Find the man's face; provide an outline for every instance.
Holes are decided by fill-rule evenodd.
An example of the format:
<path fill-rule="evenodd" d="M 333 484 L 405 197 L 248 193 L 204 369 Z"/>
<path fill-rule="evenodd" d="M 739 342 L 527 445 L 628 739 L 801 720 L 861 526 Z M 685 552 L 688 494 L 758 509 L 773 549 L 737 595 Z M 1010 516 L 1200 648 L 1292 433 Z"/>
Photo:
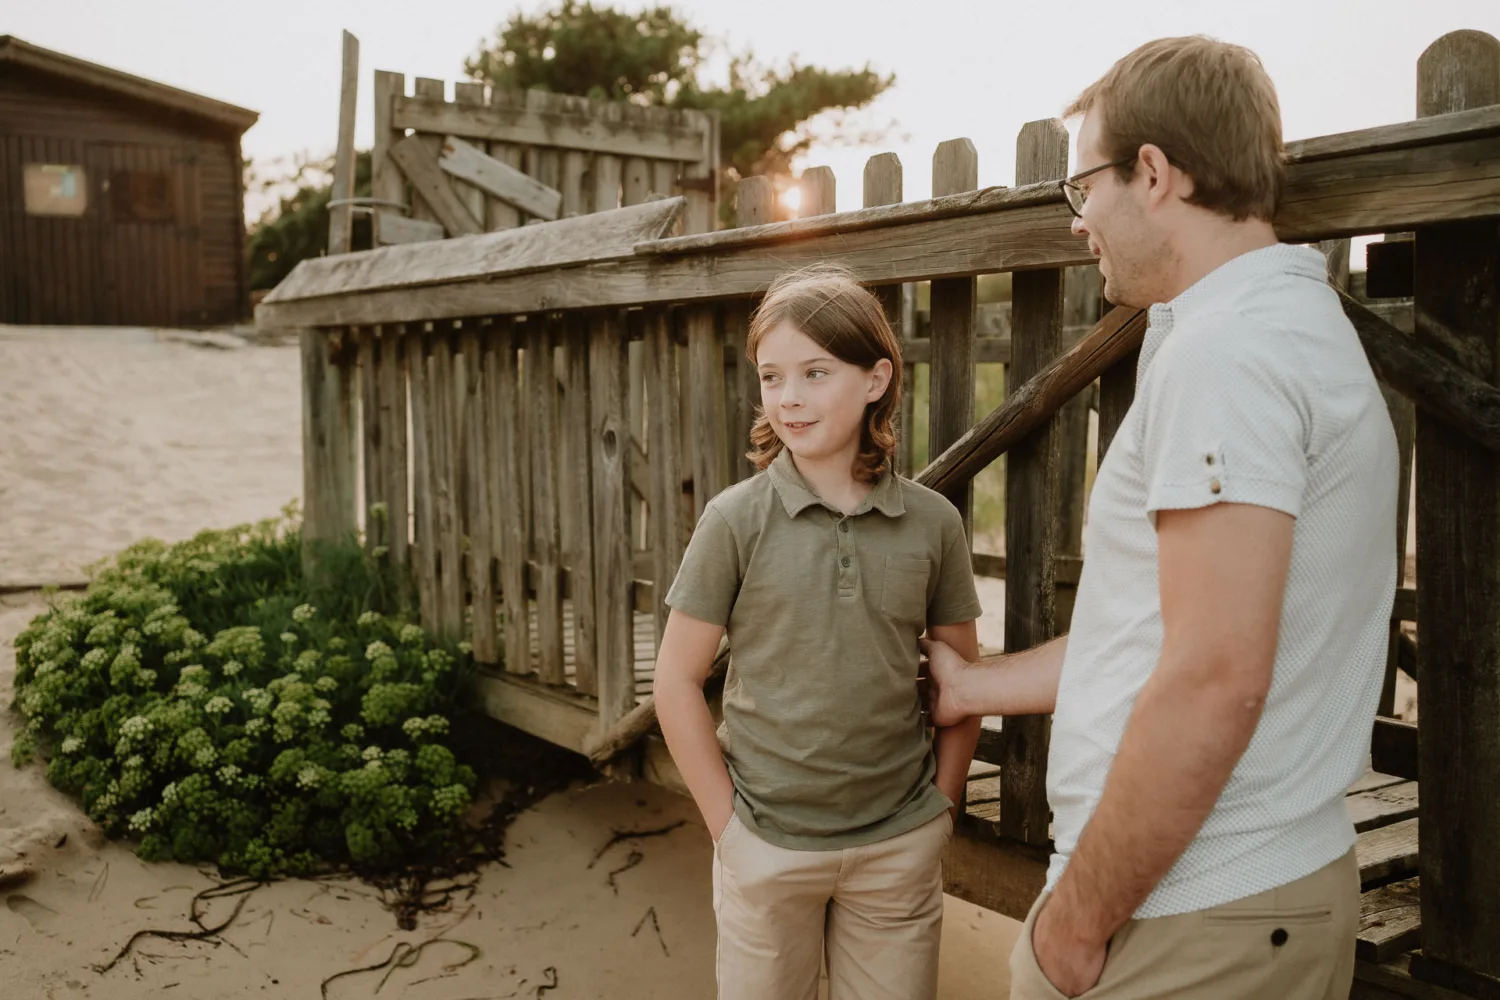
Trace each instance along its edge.
<path fill-rule="evenodd" d="M 1088 237 L 1091 251 L 1099 260 L 1106 298 L 1114 304 L 1145 307 L 1159 300 L 1154 295 L 1169 252 L 1164 239 L 1145 212 L 1146 182 L 1138 166 L 1130 180 L 1124 180 L 1117 169 L 1107 167 L 1078 181 L 1086 196 L 1081 215 L 1073 221 L 1072 232 Z M 1081 173 L 1111 160 L 1101 143 L 1101 118 L 1097 112 L 1086 115 L 1079 133 L 1077 173 Z"/>

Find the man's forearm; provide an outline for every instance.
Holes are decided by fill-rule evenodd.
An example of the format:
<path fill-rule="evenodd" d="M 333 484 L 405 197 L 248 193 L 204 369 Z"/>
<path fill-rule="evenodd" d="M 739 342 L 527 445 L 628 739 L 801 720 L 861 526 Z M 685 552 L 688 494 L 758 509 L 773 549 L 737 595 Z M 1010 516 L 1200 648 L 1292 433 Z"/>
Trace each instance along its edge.
<path fill-rule="evenodd" d="M 987 657 L 962 673 L 960 699 L 968 714 L 975 716 L 1032 715 L 1051 714 L 1055 709 L 1059 682 L 1067 647 L 1067 636 L 1063 635 L 1030 650 Z"/>
<path fill-rule="evenodd" d="M 1049 904 L 1057 931 L 1073 940 L 1101 947 L 1134 913 L 1198 833 L 1254 733 L 1263 705 L 1264 690 L 1222 682 L 1224 673 L 1204 664 L 1173 664 L 1165 651 L 1162 663 L 1140 693 L 1096 809 Z"/>

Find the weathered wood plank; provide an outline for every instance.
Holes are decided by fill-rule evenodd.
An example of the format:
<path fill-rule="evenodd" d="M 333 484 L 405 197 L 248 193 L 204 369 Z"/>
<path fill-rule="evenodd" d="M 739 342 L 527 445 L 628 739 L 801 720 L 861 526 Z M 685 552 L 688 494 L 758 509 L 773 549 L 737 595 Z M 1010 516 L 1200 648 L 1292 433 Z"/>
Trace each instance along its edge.
<path fill-rule="evenodd" d="M 973 423 L 974 399 L 974 362 L 976 281 L 972 277 L 933 281 L 930 290 L 930 350 L 939 361 L 931 366 L 929 381 L 929 453 L 942 451 L 962 437 Z M 935 150 L 932 163 L 932 195 L 939 197 L 977 188 L 978 154 L 971 140 L 962 138 L 942 142 Z M 972 498 L 968 483 L 955 483 L 947 495 L 962 515 L 966 533 L 972 536 Z"/>
<path fill-rule="evenodd" d="M 495 664 L 501 660 L 496 625 L 496 598 L 493 581 L 495 546 L 491 535 L 494 522 L 491 510 L 496 469 L 490 463 L 493 452 L 488 440 L 492 426 L 486 417 L 494 387 L 489 383 L 481 352 L 480 337 L 491 335 L 491 329 L 480 330 L 472 324 L 461 330 L 460 343 L 465 364 L 462 441 L 466 457 L 466 486 L 469 498 L 468 553 L 472 656 L 478 663 Z"/>
<path fill-rule="evenodd" d="M 391 247 L 340 256 L 335 267 L 329 257 L 305 260 L 266 298 L 269 302 L 420 285 L 496 278 L 503 275 L 548 269 L 580 259 L 603 260 L 632 257 L 631 247 L 641 234 L 665 232 L 675 225 L 686 205 L 682 199 L 669 199 L 582 217 L 444 241 L 439 246 Z"/>
<path fill-rule="evenodd" d="M 521 463 L 529 460 L 528 443 L 522 431 L 520 416 L 519 360 L 513 321 L 501 319 L 485 341 L 485 368 L 490 390 L 491 413 L 489 442 L 492 450 L 491 468 L 495 471 L 494 533 L 498 540 L 500 582 L 504 621 L 504 663 L 508 673 L 530 672 L 525 579 L 525 563 L 528 557 L 522 490 Z"/>
<path fill-rule="evenodd" d="M 1396 682 L 1406 638 L 1402 631 L 1402 621 L 1415 621 L 1415 590 L 1410 591 L 1409 617 L 1402 617 L 1400 606 L 1402 595 L 1407 592 L 1406 573 L 1416 417 L 1414 403 L 1391 386 L 1381 384 L 1382 391 L 1396 436 L 1399 459 L 1397 519 L 1397 600 L 1393 609 L 1388 641 L 1387 667 L 1377 711 L 1380 716 L 1394 716 Z"/>
<path fill-rule="evenodd" d="M 437 557 L 437 628 L 440 633 L 455 640 L 462 637 L 465 601 L 465 588 L 463 576 L 463 537 L 458 415 L 459 388 L 456 384 L 454 330 L 450 327 L 438 327 L 430 341 L 429 368 L 429 396 L 430 460 L 433 477 L 432 499 L 434 504 Z"/>
<path fill-rule="evenodd" d="M 1023 844 L 984 835 L 965 822 L 963 831 L 950 838 L 944 853 L 942 865 L 945 892 L 1017 920 L 1023 920 L 1045 883 L 1047 856 L 1041 851 Z"/>
<path fill-rule="evenodd" d="M 724 305 L 731 349 L 735 354 L 735 370 L 739 385 L 737 412 L 733 424 L 733 451 L 741 480 L 756 471 L 748 458 L 749 436 L 760 402 L 760 382 L 757 367 L 746 355 L 749 319 L 757 300 L 742 299 L 729 302 Z M 736 192 L 736 221 L 739 226 L 755 226 L 769 221 L 774 217 L 775 189 L 769 178 L 757 176 L 741 179 Z"/>
<path fill-rule="evenodd" d="M 310 569 L 315 564 L 314 555 L 319 542 L 341 543 L 354 536 L 357 526 L 356 493 L 357 434 L 354 413 L 354 368 L 351 360 L 340 346 L 342 335 L 319 330 L 301 330 L 300 334 L 302 393 L 304 564 Z"/>
<path fill-rule="evenodd" d="M 695 515 L 700 518 L 708 502 L 730 484 L 725 405 L 725 373 L 722 361 L 723 347 L 716 306 L 688 306 L 685 317 L 688 340 L 689 386 L 692 408 L 692 453 Z"/>
<path fill-rule="evenodd" d="M 376 69 L 374 76 L 373 98 L 374 138 L 371 155 L 371 193 L 374 198 L 401 204 L 407 204 L 405 185 L 397 168 L 389 160 L 389 149 L 404 137 L 404 131 L 393 128 L 391 115 L 395 98 L 404 94 L 405 86 L 404 75 Z M 397 226 L 392 220 L 415 222 L 394 211 L 378 211 L 374 214 L 373 237 L 376 245 L 382 245 L 417 241 L 397 237 L 395 232 L 387 232 L 387 226 Z M 439 226 L 437 237 L 441 238 L 442 232 Z"/>
<path fill-rule="evenodd" d="M 408 451 L 408 416 L 403 331 L 398 325 L 380 328 L 376 364 L 381 427 L 380 458 L 383 474 L 381 500 L 385 503 L 389 552 L 388 563 L 395 581 L 397 602 L 402 608 L 408 605 L 411 580 Z"/>
<path fill-rule="evenodd" d="M 582 753 L 586 741 L 598 726 L 594 708 L 587 697 L 579 695 L 568 688 L 548 687 L 532 679 L 480 670 L 474 680 L 475 691 L 486 713 L 496 719 L 555 745 Z"/>
<path fill-rule="evenodd" d="M 1486 105 L 1470 109 L 1423 117 L 1414 120 L 1286 143 L 1285 148 L 1288 161 L 1294 164 L 1380 151 L 1391 151 L 1470 138 L 1500 135 L 1500 106 Z"/>
<path fill-rule="evenodd" d="M 589 318 L 589 353 L 591 436 L 593 471 L 596 633 L 599 719 L 599 730 L 608 729 L 634 706 L 633 629 L 631 601 L 632 568 L 628 522 L 628 467 L 629 455 L 627 343 L 620 314 L 606 311 Z"/>
<path fill-rule="evenodd" d="M 336 203 L 348 201 L 354 194 L 355 168 L 354 130 L 358 86 L 359 40 L 346 29 L 342 34 L 342 66 L 337 140 L 330 194 L 328 254 L 346 254 L 351 248 L 353 214 L 351 205 Z"/>
<path fill-rule="evenodd" d="M 1405 781 L 1395 785 L 1348 795 L 1345 800 L 1352 821 L 1358 833 L 1417 816 L 1419 799 L 1417 781 Z"/>
<path fill-rule="evenodd" d="M 718 111 L 689 110 L 684 112 L 684 117 L 699 133 L 698 155 L 683 164 L 683 187 L 687 205 L 684 217 L 684 231 L 689 233 L 714 231 L 718 225 L 720 145 L 720 124 Z"/>
<path fill-rule="evenodd" d="M 1416 874 L 1418 859 L 1418 819 L 1409 819 L 1394 824 L 1369 830 L 1357 835 L 1355 849 L 1363 887 Z"/>
<path fill-rule="evenodd" d="M 798 217 L 804 219 L 833 213 L 837 211 L 836 192 L 836 178 L 831 168 L 824 166 L 806 168 L 799 179 L 799 196 Z"/>
<path fill-rule="evenodd" d="M 575 686 L 583 694 L 597 694 L 597 605 L 594 582 L 593 480 L 590 392 L 588 327 L 583 316 L 574 315 L 566 318 L 564 348 L 567 361 L 567 406 L 563 415 L 564 431 L 569 447 L 569 465 L 562 470 L 564 499 L 572 506 L 574 533 L 568 559 L 575 639 L 574 644 Z"/>
<path fill-rule="evenodd" d="M 429 629 L 437 627 L 437 528 L 433 486 L 433 411 L 427 339 L 420 331 L 408 336 L 405 357 L 409 381 L 412 432 L 414 535 L 414 574 L 422 624 Z"/>
<path fill-rule="evenodd" d="M 366 328 L 356 332 L 361 432 L 361 456 L 363 508 L 360 513 L 364 529 L 364 547 L 367 554 L 379 547 L 388 547 L 384 523 L 376 515 L 374 506 L 384 500 L 384 470 L 382 461 L 379 381 L 377 371 L 378 340 L 374 328 Z"/>
<path fill-rule="evenodd" d="M 410 136 L 392 146 L 389 156 L 420 195 L 448 233 L 455 236 L 472 235 L 484 231 L 471 212 L 457 196 L 446 176 L 439 168 L 437 161 L 419 136 Z"/>
<path fill-rule="evenodd" d="M 445 101 L 446 83 L 440 79 L 421 77 L 416 77 L 413 82 L 414 93 L 419 98 L 441 103 Z M 411 217 L 418 220 L 437 222 L 438 216 L 420 191 L 413 189 L 411 201 Z M 435 160 L 441 145 L 441 136 L 429 134 L 418 134 L 417 138 L 422 148 L 430 151 L 431 158 Z M 391 141 L 392 147 L 403 140 L 406 130 L 400 129 L 398 135 L 394 135 Z M 394 160 L 387 154 L 387 161 L 399 173 Z M 392 110 L 393 115 L 394 103 L 393 99 Z"/>
<path fill-rule="evenodd" d="M 1058 522 L 1061 424 L 1056 412 L 1007 453 L 1005 542 L 1007 558 L 1004 631 L 1006 651 L 1023 651 L 1049 640 L 1056 634 L 1054 561 L 1059 553 Z M 999 828 L 1002 834 L 1037 846 L 1047 842 L 1050 811 L 1046 800 L 1045 773 L 1051 719 L 1045 716 L 1009 717 L 1004 724 Z M 1064 307 L 1061 270 L 1014 274 L 1012 289 L 1012 359 L 1007 371 L 1007 394 L 1018 394 L 1021 386 L 1064 353 L 1061 339 Z M 1027 123 L 1017 140 L 1017 181 L 1023 184 L 1066 176 L 1069 137 L 1060 120 L 1052 119 Z"/>
<path fill-rule="evenodd" d="M 1424 982 L 1413 977 L 1410 967 L 1413 956 L 1402 954 L 1387 962 L 1379 964 L 1357 962 L 1351 1000 L 1473 1000 L 1472 995 L 1466 995 Z"/>
<path fill-rule="evenodd" d="M 565 683 L 562 603 L 558 583 L 561 564 L 558 484 L 557 385 L 554 373 L 555 320 L 547 316 L 534 316 L 527 322 L 526 363 L 527 388 L 530 399 L 530 445 L 533 524 L 533 554 L 539 567 L 535 610 L 539 640 L 538 676 L 544 683 L 558 685 Z"/>
<path fill-rule="evenodd" d="M 485 231 L 486 191 L 469 184 L 462 183 L 442 166 L 448 150 L 446 138 L 438 150 L 438 160 L 439 168 L 450 174 L 450 184 L 458 198 L 462 202 L 479 225 L 479 231 Z M 485 89 L 484 84 L 470 81 L 454 83 L 455 103 L 461 106 L 482 106 L 485 102 Z M 485 154 L 471 146 L 474 153 L 489 158 Z"/>
<path fill-rule="evenodd" d="M 896 430 L 898 439 L 896 466 L 900 474 L 910 476 L 910 467 L 913 402 L 915 394 L 915 360 L 909 356 L 909 339 L 914 331 L 903 329 L 902 285 L 878 286 L 873 290 L 892 329 L 904 348 L 900 374 L 901 406 Z M 903 170 L 899 157 L 894 153 L 882 153 L 867 159 L 863 174 L 863 208 L 900 203 L 903 197 Z"/>
<path fill-rule="evenodd" d="M 1146 312 L 1126 307 L 1115 307 L 1076 347 L 1053 361 L 1007 396 L 1006 400 L 918 474 L 916 481 L 942 492 L 953 482 L 967 481 L 1033 431 L 1064 402 L 1139 348 L 1146 328 Z"/>
<path fill-rule="evenodd" d="M 1423 978 L 1447 969 L 1500 978 L 1500 798 L 1494 783 L 1500 775 L 1500 465 L 1494 453 L 1453 432 L 1426 400 L 1417 399 L 1416 454 L 1417 599 L 1422 641 L 1418 644 L 1421 696 L 1418 766 L 1421 783 Z M 1492 386 L 1500 380 L 1500 231 L 1492 220 L 1416 229 L 1415 289 L 1416 341 L 1444 354 Z M 1442 36 L 1418 60 L 1418 117 L 1500 103 L 1500 41 L 1480 31 L 1459 31 Z"/>
<path fill-rule="evenodd" d="M 1356 955 L 1362 961 L 1378 963 L 1387 961 L 1421 946 L 1421 924 L 1419 879 L 1412 878 L 1389 884 L 1361 895 L 1359 928 L 1356 939 Z"/>
<path fill-rule="evenodd" d="M 483 152 L 473 145 L 455 136 L 445 136 L 439 167 L 446 173 L 533 216 L 549 221 L 559 218 L 562 213 L 563 194 L 558 190 L 545 186 L 514 167 Z"/>
<path fill-rule="evenodd" d="M 664 307 L 647 310 L 645 320 L 646 340 L 645 371 L 648 381 L 650 420 L 649 458 L 652 477 L 650 503 L 652 522 L 655 637 L 659 645 L 668 612 L 664 599 L 678 569 L 683 549 L 677 521 L 682 489 L 682 477 L 678 462 L 678 416 L 680 409 L 677 351 L 672 341 L 669 317 Z"/>
<path fill-rule="evenodd" d="M 1415 780 L 1418 776 L 1418 731 L 1416 725 L 1392 718 L 1376 717 L 1372 734 L 1372 767 L 1379 772 Z"/>
<path fill-rule="evenodd" d="M 568 111 L 522 106 L 465 107 L 427 99 L 402 97 L 393 103 L 393 121 L 396 127 L 443 135 L 450 134 L 466 138 L 498 140 L 513 143 L 660 159 L 695 161 L 702 157 L 702 130 L 685 123 L 648 128 L 638 121 L 625 122 Z"/>
<path fill-rule="evenodd" d="M 428 242 L 444 239 L 446 231 L 440 223 L 404 217 L 388 211 L 377 211 L 374 217 L 378 220 L 376 242 L 381 246 Z"/>
<path fill-rule="evenodd" d="M 492 197 L 486 199 L 486 230 L 493 231 L 512 228 L 522 225 L 523 214 L 508 202 Z M 519 172 L 524 159 L 523 148 L 516 144 L 498 141 L 481 142 L 480 148 L 484 148 L 492 158 Z M 514 105 L 515 92 L 494 88 L 490 94 L 491 107 L 507 108 Z"/>

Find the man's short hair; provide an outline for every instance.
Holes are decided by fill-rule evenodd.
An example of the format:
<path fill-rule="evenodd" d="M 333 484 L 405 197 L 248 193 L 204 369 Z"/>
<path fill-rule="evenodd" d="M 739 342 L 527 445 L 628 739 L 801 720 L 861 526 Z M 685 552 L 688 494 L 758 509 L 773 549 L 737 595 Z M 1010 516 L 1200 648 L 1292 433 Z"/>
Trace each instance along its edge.
<path fill-rule="evenodd" d="M 1269 221 L 1274 217 L 1284 185 L 1285 171 L 1279 104 L 1275 89 L 1259 58 L 1250 49 L 1201 36 L 1152 40 L 1121 59 L 1074 101 L 1065 115 L 1100 114 L 1102 121 L 1101 142 L 1107 162 L 1131 157 L 1143 144 L 1155 144 L 1173 164 L 1193 178 L 1195 190 L 1189 202 L 1239 220 L 1251 217 Z M 1133 175 L 1134 164 L 1119 168 L 1126 178 Z"/>

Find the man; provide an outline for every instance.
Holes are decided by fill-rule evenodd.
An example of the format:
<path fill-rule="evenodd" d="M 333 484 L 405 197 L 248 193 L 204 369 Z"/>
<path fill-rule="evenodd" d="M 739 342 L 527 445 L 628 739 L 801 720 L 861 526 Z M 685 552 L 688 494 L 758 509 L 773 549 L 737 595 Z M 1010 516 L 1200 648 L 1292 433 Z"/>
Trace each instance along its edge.
<path fill-rule="evenodd" d="M 1359 881 L 1343 794 L 1366 766 L 1395 585 L 1397 446 L 1381 393 L 1315 249 L 1279 244 L 1271 225 L 1283 180 L 1279 108 L 1273 86 L 1252 52 L 1201 37 L 1152 41 L 1121 60 L 1068 110 L 1084 116 L 1078 139 L 1079 172 L 1066 184 L 1077 234 L 1087 234 L 1112 302 L 1150 308 L 1133 403 L 1108 450 L 1090 497 L 1084 564 L 1069 637 L 972 666 L 940 643 L 929 644 L 934 722 L 942 726 L 972 715 L 1054 713 L 1048 771 L 1055 849 L 1045 888 L 1012 955 L 1013 997 L 1168 998 L 1345 998 L 1351 986 Z"/>

